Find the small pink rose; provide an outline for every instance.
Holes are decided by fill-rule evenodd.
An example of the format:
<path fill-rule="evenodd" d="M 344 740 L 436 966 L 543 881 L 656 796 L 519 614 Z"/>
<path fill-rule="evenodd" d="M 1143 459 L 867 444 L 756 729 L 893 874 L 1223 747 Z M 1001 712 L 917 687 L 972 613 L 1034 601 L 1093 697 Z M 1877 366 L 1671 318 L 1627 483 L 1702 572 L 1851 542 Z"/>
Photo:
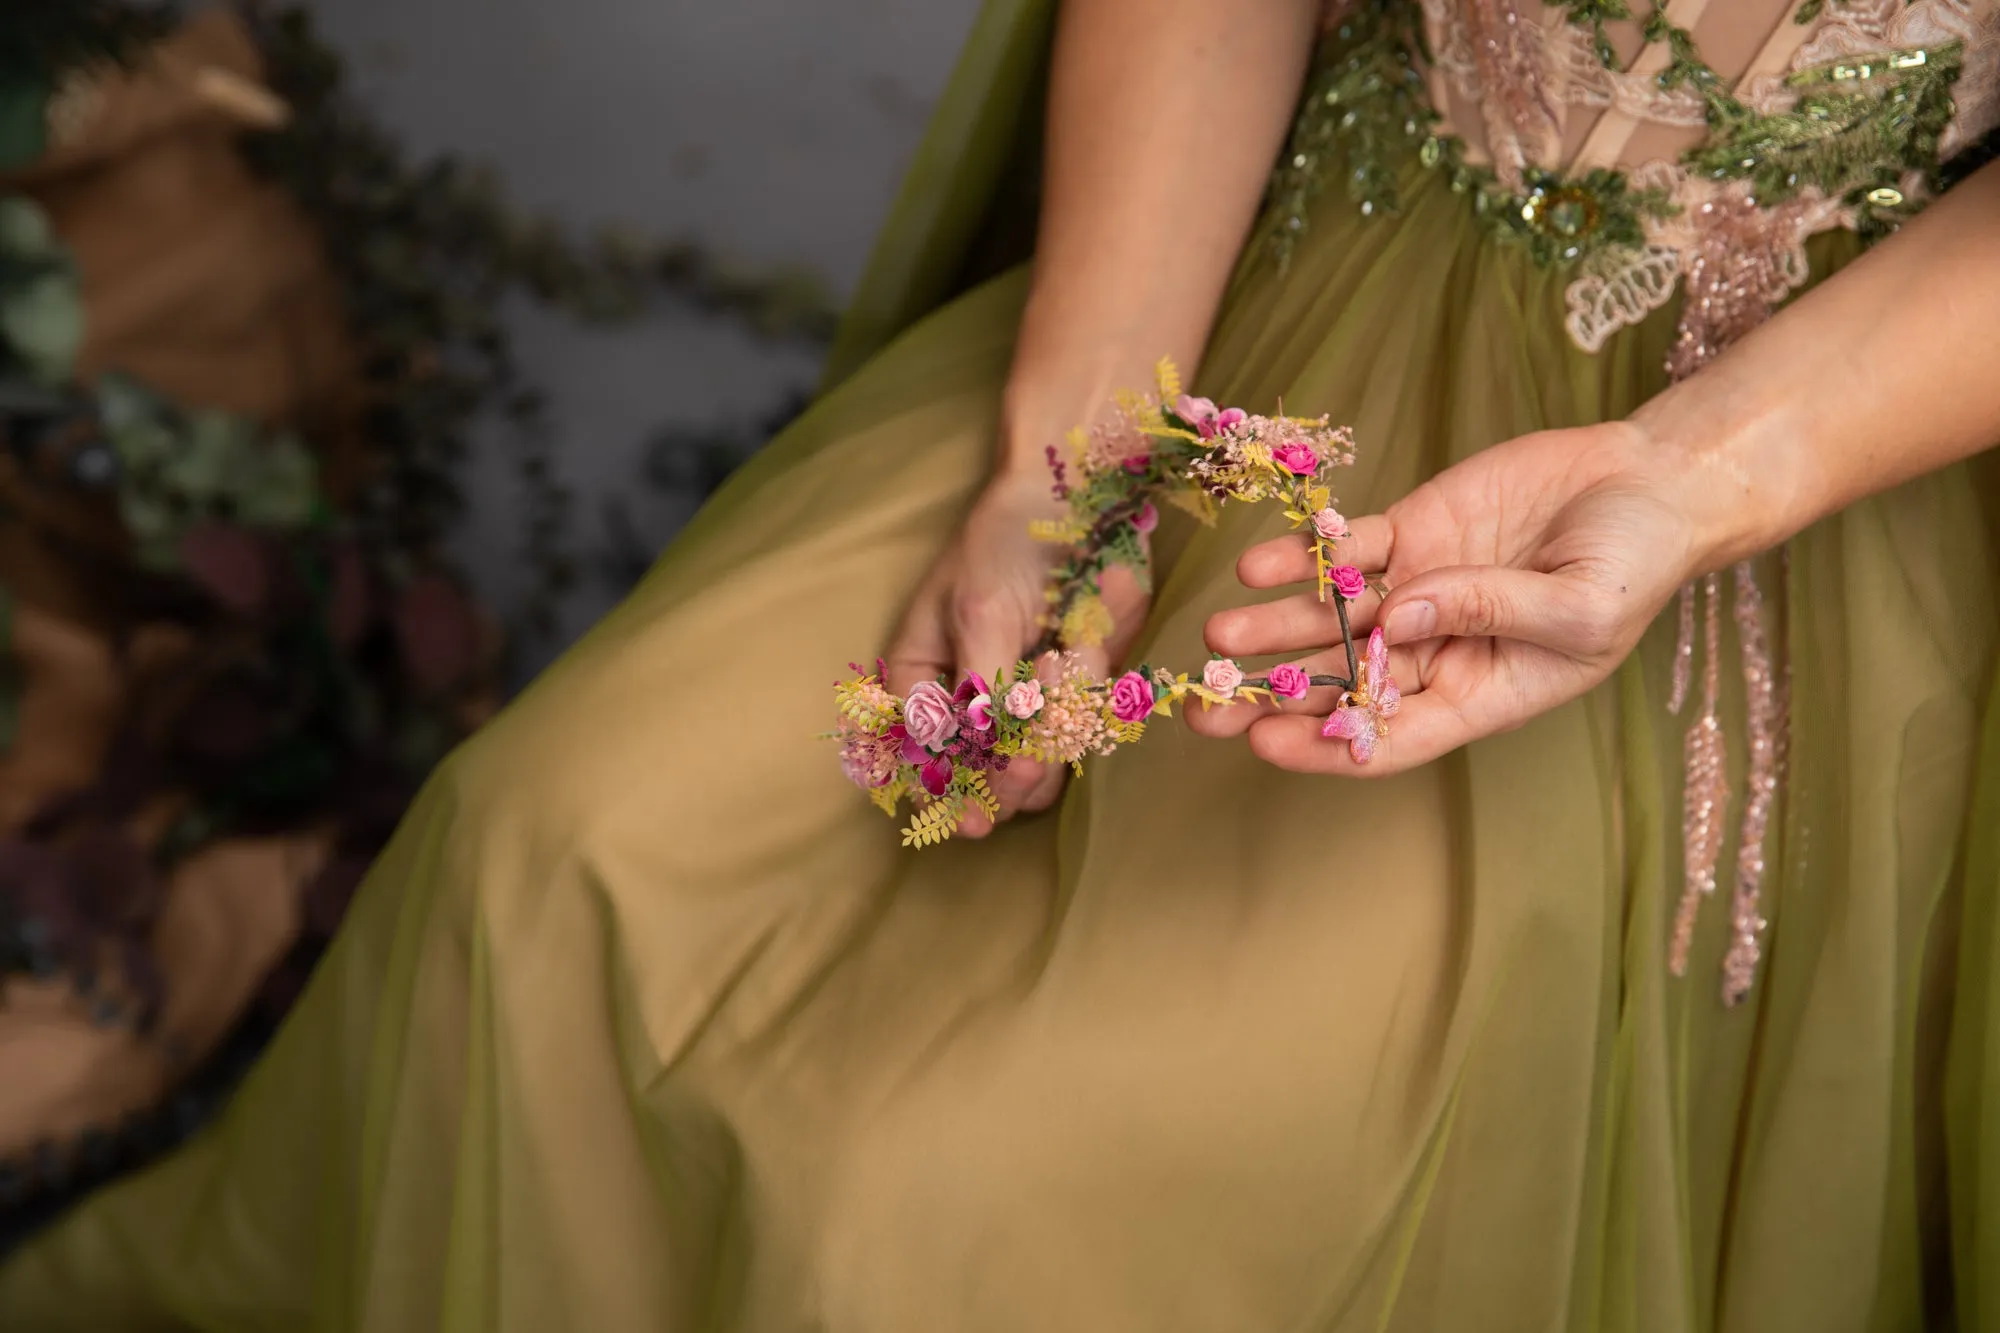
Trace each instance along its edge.
<path fill-rule="evenodd" d="M 1296 476 L 1310 476 L 1318 470 L 1320 463 L 1319 456 L 1309 445 L 1294 441 L 1277 446 L 1272 452 L 1273 460 L 1277 466 Z"/>
<path fill-rule="evenodd" d="M 1310 688 L 1310 678 L 1305 670 L 1294 664 L 1284 664 L 1271 669 L 1268 675 L 1268 686 L 1274 694 L 1291 699 L 1302 699 Z"/>
<path fill-rule="evenodd" d="M 1331 507 L 1323 507 L 1312 514 L 1312 524 L 1317 536 L 1330 541 L 1344 539 L 1352 535 L 1344 517 Z"/>
<path fill-rule="evenodd" d="M 1141 506 L 1132 521 L 1134 529 L 1142 535 L 1150 534 L 1157 528 L 1159 521 L 1159 511 L 1150 501 Z"/>
<path fill-rule="evenodd" d="M 934 752 L 940 749 L 957 734 L 959 726 L 951 694 L 935 681 L 923 681 L 913 686 L 903 705 L 903 724 L 910 740 Z"/>
<path fill-rule="evenodd" d="M 1347 600 L 1354 600 L 1362 596 L 1366 590 L 1366 581 L 1361 571 L 1352 565 L 1339 565 L 1330 570 L 1332 584 L 1338 595 Z"/>
<path fill-rule="evenodd" d="M 1218 658 L 1206 663 L 1203 670 L 1203 683 L 1209 689 L 1227 698 L 1233 697 L 1235 690 L 1243 683 L 1244 673 L 1232 659 Z"/>
<path fill-rule="evenodd" d="M 1152 686 L 1145 677 L 1136 672 L 1127 672 L 1114 683 L 1111 696 L 1113 714 L 1120 722 L 1131 723 L 1142 721 L 1154 707 L 1154 694 Z"/>
<path fill-rule="evenodd" d="M 1141 454 L 1129 457 L 1124 460 L 1122 466 L 1127 473 L 1134 475 L 1143 475 L 1150 466 L 1151 460 L 1150 455 Z"/>
<path fill-rule="evenodd" d="M 949 787 L 953 773 L 953 765 L 949 756 L 940 754 L 933 757 L 921 767 L 919 775 L 922 784 L 927 793 L 934 797 L 942 796 Z"/>
<path fill-rule="evenodd" d="M 1248 414 L 1242 409 L 1233 407 L 1221 410 L 1217 418 L 1217 434 L 1226 433 L 1243 424 L 1248 420 Z"/>
<path fill-rule="evenodd" d="M 1041 684 L 1037 679 L 1015 683 L 1007 692 L 1003 703 L 1007 712 L 1016 719 L 1027 720 L 1037 715 L 1043 707 L 1044 699 Z"/>

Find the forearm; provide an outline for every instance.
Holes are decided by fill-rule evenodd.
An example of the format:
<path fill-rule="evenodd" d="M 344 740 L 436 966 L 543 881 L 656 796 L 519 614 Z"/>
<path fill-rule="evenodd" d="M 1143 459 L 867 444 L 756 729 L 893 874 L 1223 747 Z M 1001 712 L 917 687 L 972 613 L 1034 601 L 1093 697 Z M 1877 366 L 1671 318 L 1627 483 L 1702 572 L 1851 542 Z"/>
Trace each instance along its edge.
<path fill-rule="evenodd" d="M 1042 213 L 1031 288 L 1008 386 L 1001 465 L 1040 468 L 1044 446 L 1096 412 L 1114 390 L 1150 383 L 1152 365 L 1164 354 L 1189 367 L 1197 360 L 1290 121 L 1314 37 L 1319 0 L 1257 0 L 1255 4 L 1225 5 L 1209 0 L 1066 0 L 1058 23 L 1051 85 Z"/>
<path fill-rule="evenodd" d="M 1700 520 L 1696 546 L 1711 567 L 1772 547 L 1810 524 L 1864 497 L 1978 452 L 2000 440 L 2000 163 L 1974 174 L 1898 233 L 1814 289 L 1702 371 L 1658 397 L 1634 416 L 1690 489 Z"/>

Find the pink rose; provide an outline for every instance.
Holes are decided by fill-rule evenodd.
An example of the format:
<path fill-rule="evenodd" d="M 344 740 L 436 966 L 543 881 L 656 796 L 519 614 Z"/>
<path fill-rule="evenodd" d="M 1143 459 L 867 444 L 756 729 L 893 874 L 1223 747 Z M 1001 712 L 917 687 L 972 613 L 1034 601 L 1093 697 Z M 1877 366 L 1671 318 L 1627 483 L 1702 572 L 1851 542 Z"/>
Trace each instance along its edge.
<path fill-rule="evenodd" d="M 1318 455 L 1309 445 L 1294 441 L 1280 445 L 1272 450 L 1272 457 L 1277 466 L 1296 476 L 1310 476 L 1318 470 L 1320 463 Z"/>
<path fill-rule="evenodd" d="M 1157 528 L 1159 520 L 1159 512 L 1151 502 L 1146 502 L 1132 519 L 1134 529 L 1142 535 L 1149 534 Z"/>
<path fill-rule="evenodd" d="M 1331 507 L 1325 507 L 1316 511 L 1312 516 L 1312 524 L 1317 536 L 1330 541 L 1343 539 L 1352 535 L 1343 516 Z"/>
<path fill-rule="evenodd" d="M 1150 455 L 1141 454 L 1129 457 L 1124 460 L 1122 465 L 1125 471 L 1133 475 L 1143 475 L 1149 468 L 1151 461 Z"/>
<path fill-rule="evenodd" d="M 1352 565 L 1339 565 L 1330 570 L 1334 590 L 1345 600 L 1354 600 L 1362 596 L 1366 590 L 1366 581 L 1361 571 Z"/>
<path fill-rule="evenodd" d="M 1217 658 L 1206 663 L 1203 670 L 1203 683 L 1209 689 L 1227 698 L 1233 697 L 1235 690 L 1243 683 L 1244 673 L 1232 659 Z"/>
<path fill-rule="evenodd" d="M 1115 717 L 1121 722 L 1132 723 L 1143 720 L 1151 711 L 1154 705 L 1154 692 L 1151 684 L 1138 672 L 1127 672 L 1115 682 L 1111 693 L 1112 709 Z"/>
<path fill-rule="evenodd" d="M 1268 687 L 1274 694 L 1291 699 L 1302 699 L 1310 688 L 1310 680 L 1307 672 L 1295 664 L 1284 664 L 1271 669 L 1268 675 Z"/>
<path fill-rule="evenodd" d="M 1041 684 L 1037 679 L 1014 684 L 1006 693 L 1004 703 L 1007 712 L 1016 719 L 1027 720 L 1037 715 L 1043 707 L 1044 699 Z"/>
<path fill-rule="evenodd" d="M 909 739 L 934 752 L 940 749 L 957 734 L 959 726 L 951 694 L 935 681 L 923 681 L 913 686 L 903 705 L 903 723 Z"/>

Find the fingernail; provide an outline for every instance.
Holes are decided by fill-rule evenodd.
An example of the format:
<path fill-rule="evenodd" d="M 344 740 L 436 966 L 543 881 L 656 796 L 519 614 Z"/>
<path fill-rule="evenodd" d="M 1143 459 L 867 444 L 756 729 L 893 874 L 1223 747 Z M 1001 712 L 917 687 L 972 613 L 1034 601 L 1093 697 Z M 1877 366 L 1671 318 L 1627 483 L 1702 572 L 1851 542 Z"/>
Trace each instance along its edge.
<path fill-rule="evenodd" d="M 1436 630 L 1437 612 L 1434 604 L 1427 601 L 1413 601 L 1395 608 L 1387 618 L 1384 628 L 1387 641 L 1397 644 L 1419 641 L 1432 637 Z"/>

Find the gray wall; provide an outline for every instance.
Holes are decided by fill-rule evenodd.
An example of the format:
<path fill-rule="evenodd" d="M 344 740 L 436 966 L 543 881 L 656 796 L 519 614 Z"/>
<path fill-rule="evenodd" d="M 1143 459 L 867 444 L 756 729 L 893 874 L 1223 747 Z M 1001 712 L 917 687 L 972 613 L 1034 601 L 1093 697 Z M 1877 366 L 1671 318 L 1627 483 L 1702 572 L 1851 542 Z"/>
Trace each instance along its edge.
<path fill-rule="evenodd" d="M 355 94 L 416 153 L 446 152 L 493 163 L 518 206 L 589 229 L 608 222 L 658 236 L 690 236 L 747 265 L 807 264 L 841 297 L 852 290 L 879 222 L 978 6 L 974 0 L 313 0 L 325 34 L 349 56 Z M 514 317 L 523 362 L 553 399 L 560 472 L 576 494 L 573 535 L 586 559 L 585 578 L 565 606 L 560 639 L 567 641 L 603 613 L 618 591 L 589 567 L 605 498 L 634 497 L 631 513 L 644 544 L 660 546 L 686 517 L 689 502 L 636 487 L 644 441 L 661 425 L 724 426 L 756 417 L 814 378 L 813 355 L 763 346 L 733 327 L 675 310 L 619 331 L 583 330 L 532 309 Z M 489 432 L 469 487 L 470 515 L 458 547 L 488 604 L 505 615 L 519 603 L 518 500 L 503 445 Z M 560 643 L 532 650 L 528 665 L 546 660 Z"/>

